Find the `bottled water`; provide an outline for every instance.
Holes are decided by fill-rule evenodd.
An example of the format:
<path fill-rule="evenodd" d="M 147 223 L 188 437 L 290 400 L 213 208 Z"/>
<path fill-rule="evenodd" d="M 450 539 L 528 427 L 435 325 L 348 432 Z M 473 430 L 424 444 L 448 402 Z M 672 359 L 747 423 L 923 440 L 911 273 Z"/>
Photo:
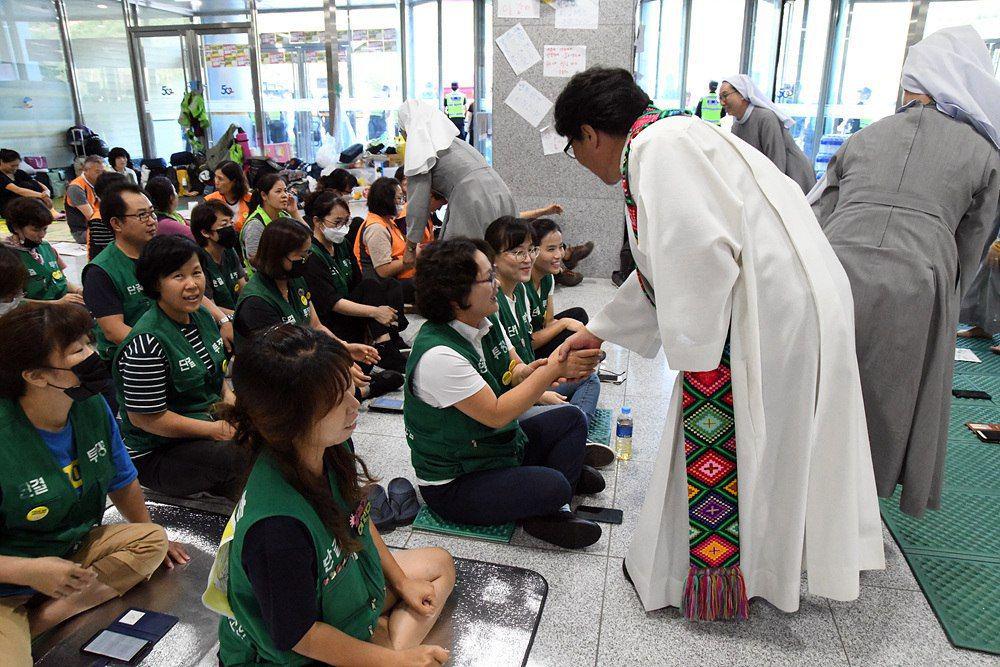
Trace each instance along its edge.
<path fill-rule="evenodd" d="M 630 407 L 622 407 L 617 419 L 616 430 L 616 451 L 618 460 L 622 461 L 626 461 L 630 459 L 632 454 L 632 443 L 633 421 L 632 415 Z"/>

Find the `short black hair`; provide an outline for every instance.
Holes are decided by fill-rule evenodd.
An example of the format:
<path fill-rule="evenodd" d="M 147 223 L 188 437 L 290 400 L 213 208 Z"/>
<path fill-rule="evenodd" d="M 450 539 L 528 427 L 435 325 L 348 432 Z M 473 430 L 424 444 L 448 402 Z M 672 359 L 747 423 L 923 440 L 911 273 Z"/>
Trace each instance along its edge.
<path fill-rule="evenodd" d="M 128 193 L 142 195 L 146 193 L 137 185 L 127 182 L 123 184 L 117 184 L 104 194 L 100 204 L 102 219 L 106 221 L 116 218 L 123 221 L 127 211 L 128 207 L 123 197 L 123 193 Z"/>
<path fill-rule="evenodd" d="M 23 291 L 29 276 L 26 268 L 15 251 L 0 244 L 0 299 L 8 300 Z"/>
<path fill-rule="evenodd" d="M 50 210 L 39 198 L 17 197 L 8 204 L 4 213 L 7 224 L 11 231 L 20 230 L 27 226 L 40 227 L 46 227 L 54 221 Z"/>
<path fill-rule="evenodd" d="M 632 125 L 650 103 L 650 97 L 637 85 L 630 71 L 620 68 L 592 67 L 573 76 L 557 98 L 554 115 L 556 132 L 568 139 L 581 139 L 581 125 L 587 125 L 614 136 L 626 136 Z"/>
<path fill-rule="evenodd" d="M 273 279 L 285 277 L 284 261 L 290 253 L 300 248 L 311 239 L 311 232 L 304 224 L 294 219 L 281 217 L 277 219 L 265 227 L 260 239 L 257 252 L 252 261 L 254 268 L 262 274 Z"/>
<path fill-rule="evenodd" d="M 170 180 L 163 176 L 158 176 L 150 178 L 146 185 L 145 190 L 146 194 L 157 212 L 167 212 L 170 208 L 170 199 L 175 193 L 174 187 Z"/>
<path fill-rule="evenodd" d="M 233 182 L 232 194 L 234 197 L 234 201 L 241 201 L 247 194 L 251 190 L 243 169 L 240 165 L 230 160 L 226 160 L 215 166 L 215 171 L 219 171 L 229 180 Z"/>
<path fill-rule="evenodd" d="M 468 298 L 479 270 L 475 260 L 476 251 L 483 252 L 492 264 L 493 258 L 492 248 L 483 240 L 460 237 L 445 241 L 434 241 L 423 248 L 417 258 L 414 281 L 415 301 L 419 311 L 429 322 L 448 323 L 456 318 L 453 302 L 462 309 L 469 307 Z"/>
<path fill-rule="evenodd" d="M 401 165 L 394 171 L 393 178 L 394 178 L 401 183 L 406 178 L 405 171 L 405 167 Z"/>
<path fill-rule="evenodd" d="M 319 184 L 322 189 L 333 189 L 342 192 L 349 192 L 355 187 L 359 185 L 358 179 L 346 169 L 338 168 L 329 174 L 320 177 Z"/>
<path fill-rule="evenodd" d="M 128 179 L 123 174 L 113 171 L 104 171 L 97 179 L 93 186 L 95 194 L 99 199 L 103 199 L 110 190 L 124 184 L 129 183 Z"/>
<path fill-rule="evenodd" d="M 304 204 L 306 224 L 312 229 L 315 225 L 315 218 L 324 219 L 336 207 L 340 206 L 350 213 L 350 207 L 347 201 L 332 190 L 317 190 L 307 196 Z"/>
<path fill-rule="evenodd" d="M 12 149 L 2 148 L 4 149 L 0 149 L 0 162 L 11 162 L 15 160 L 20 161 L 21 157 L 19 153 Z"/>
<path fill-rule="evenodd" d="M 392 218 L 396 216 L 396 189 L 402 187 L 396 179 L 387 177 L 381 177 L 374 182 L 369 190 L 367 203 L 369 212 L 387 218 Z"/>
<path fill-rule="evenodd" d="M 253 189 L 251 198 L 249 202 L 249 210 L 252 212 L 263 205 L 266 195 L 280 182 L 286 182 L 276 171 L 258 176 L 253 185 Z"/>
<path fill-rule="evenodd" d="M 709 82 L 709 88 L 710 92 L 715 92 L 717 89 L 719 84 L 718 81 L 713 80 Z"/>
<path fill-rule="evenodd" d="M 132 163 L 130 155 L 127 150 L 122 147 L 112 147 L 108 154 L 108 161 L 112 168 L 114 168 L 115 162 L 118 157 L 123 157 L 127 160 L 126 167 L 132 168 Z"/>
<path fill-rule="evenodd" d="M 158 287 L 159 281 L 184 266 L 193 256 L 197 256 L 203 267 L 202 252 L 198 246 L 189 239 L 178 235 L 169 234 L 156 236 L 146 244 L 135 264 L 136 276 L 146 296 L 152 299 L 158 299 L 160 295 Z"/>
<path fill-rule="evenodd" d="M 536 246 L 540 246 L 544 237 L 553 232 L 562 232 L 561 226 L 553 220 L 548 218 L 539 218 L 531 221 L 530 225 L 531 229 L 533 244 Z"/>
<path fill-rule="evenodd" d="M 198 246 L 203 247 L 207 246 L 208 240 L 205 235 L 210 234 L 219 214 L 232 218 L 233 213 L 229 206 L 218 200 L 213 199 L 198 203 L 191 212 L 190 223 L 190 229 Z"/>
<path fill-rule="evenodd" d="M 521 245 L 526 239 L 533 243 L 531 230 L 527 220 L 511 216 L 502 216 L 491 223 L 487 228 L 484 236 L 485 240 L 490 246 L 495 254 L 499 254 Z"/>

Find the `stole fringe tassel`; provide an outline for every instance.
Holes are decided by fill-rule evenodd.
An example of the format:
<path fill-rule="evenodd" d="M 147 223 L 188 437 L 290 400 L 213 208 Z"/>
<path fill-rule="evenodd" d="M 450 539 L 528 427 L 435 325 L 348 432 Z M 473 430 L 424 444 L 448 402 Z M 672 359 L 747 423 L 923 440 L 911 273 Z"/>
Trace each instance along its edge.
<path fill-rule="evenodd" d="M 682 599 L 682 609 L 684 616 L 690 620 L 712 621 L 721 620 L 744 620 L 748 618 L 749 603 L 747 599 L 745 583 L 740 567 L 736 566 L 721 568 L 702 568 L 691 566 L 686 582 Z"/>

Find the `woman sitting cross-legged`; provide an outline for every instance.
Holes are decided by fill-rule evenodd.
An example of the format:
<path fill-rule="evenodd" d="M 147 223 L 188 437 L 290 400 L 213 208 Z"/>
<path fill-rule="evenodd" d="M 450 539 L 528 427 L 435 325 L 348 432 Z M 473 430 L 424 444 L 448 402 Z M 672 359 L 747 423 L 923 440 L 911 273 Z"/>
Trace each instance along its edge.
<path fill-rule="evenodd" d="M 555 283 L 555 276 L 564 270 L 563 260 L 567 250 L 564 243 L 560 226 L 551 219 L 540 218 L 531 221 L 532 241 L 538 252 L 533 263 L 530 280 L 525 283 L 531 309 L 530 313 L 533 330 L 532 336 L 533 346 L 538 356 L 547 356 L 571 335 L 584 328 L 590 319 L 585 310 L 579 307 L 571 308 L 555 314 L 552 294 Z"/>
<path fill-rule="evenodd" d="M 248 340 L 274 326 L 283 323 L 296 324 L 314 329 L 336 338 L 332 332 L 322 324 L 312 303 L 310 289 L 304 277 L 308 259 L 311 255 L 312 237 L 307 227 L 300 222 L 285 218 L 279 218 L 267 226 L 261 234 L 256 254 L 252 260 L 255 272 L 240 293 L 234 318 L 237 353 L 241 351 Z M 352 367 L 352 373 L 361 398 L 373 398 L 398 389 L 404 381 L 399 372 L 383 371 L 366 375 L 380 359 L 378 352 L 374 347 L 365 344 L 342 341 L 358 364 Z"/>
<path fill-rule="evenodd" d="M 517 417 L 539 400 L 552 383 L 562 378 L 586 375 L 596 366 L 599 350 L 575 353 L 560 363 L 557 355 L 525 365 L 510 350 L 502 330 L 493 329 L 489 319 L 497 309 L 497 289 L 490 248 L 483 240 L 458 239 L 428 244 L 418 257 L 415 281 L 417 305 L 428 320 L 417 333 L 408 362 L 405 388 L 404 419 L 413 464 L 425 503 L 443 518 L 462 523 L 485 525 L 521 521 L 527 533 L 561 547 L 581 548 L 597 542 L 602 532 L 597 524 L 576 517 L 568 507 L 573 494 L 597 493 L 605 487 L 600 473 L 584 465 L 587 430 L 585 416 L 574 406 L 560 406 L 518 423 Z"/>
<path fill-rule="evenodd" d="M 175 235 L 156 236 L 146 245 L 136 263 L 136 275 L 146 295 L 157 301 L 136 323 L 118 349 L 112 368 L 123 417 L 123 434 L 143 485 L 160 492 L 180 497 L 205 492 L 236 500 L 250 464 L 247 453 L 232 442 L 233 430 L 228 422 L 214 419 L 213 408 L 219 402 L 232 403 L 232 394 L 223 382 L 226 352 L 218 325 L 202 303 L 206 282 L 199 248 L 191 240 Z"/>
<path fill-rule="evenodd" d="M 0 318 L 0 446 L 0 664 L 21 667 L 32 665 L 31 638 L 70 618 L 121 595 L 150 577 L 162 562 L 169 567 L 189 560 L 182 546 L 168 543 L 164 529 L 152 523 L 133 467 L 121 439 L 116 421 L 100 392 L 110 381 L 107 367 L 88 342 L 93 319 L 81 305 L 48 302 L 23 304 Z M 108 497 L 129 523 L 101 526 Z"/>
<path fill-rule="evenodd" d="M 405 314 L 401 285 L 393 278 L 382 279 L 362 276 L 346 238 L 350 228 L 350 213 L 347 201 L 327 189 L 310 194 L 305 205 L 306 217 L 313 229 L 311 253 L 307 261 L 304 276 L 320 321 L 340 339 L 352 342 L 371 342 L 380 354 L 379 367 L 401 373 L 405 367 L 405 360 L 399 349 L 406 346 L 399 334 L 408 324 Z"/>
<path fill-rule="evenodd" d="M 237 426 L 237 440 L 257 456 L 242 498 L 232 519 L 233 537 L 220 548 L 225 594 L 220 610 L 230 616 L 219 621 L 220 661 L 222 665 L 277 664 L 398 665 L 440 665 L 448 659 L 448 650 L 421 644 L 437 620 L 455 584 L 455 571 L 451 556 L 441 548 L 417 548 L 390 553 L 370 518 L 369 486 L 374 483 L 364 463 L 353 452 L 350 437 L 356 426 L 359 404 L 354 395 L 350 370 L 353 360 L 342 344 L 321 332 L 285 324 L 256 337 L 241 354 L 232 376 L 237 400 L 229 415 Z M 210 587 L 208 598 L 220 588 Z"/>

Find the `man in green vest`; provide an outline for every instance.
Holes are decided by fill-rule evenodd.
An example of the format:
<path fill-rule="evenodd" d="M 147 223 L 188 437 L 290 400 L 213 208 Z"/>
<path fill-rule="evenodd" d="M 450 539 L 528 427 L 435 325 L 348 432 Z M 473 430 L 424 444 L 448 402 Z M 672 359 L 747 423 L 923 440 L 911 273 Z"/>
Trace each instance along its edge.
<path fill-rule="evenodd" d="M 463 141 L 466 137 L 465 128 L 465 118 L 468 107 L 468 100 L 465 94 L 460 91 L 458 82 L 451 82 L 451 91 L 444 96 L 444 107 L 445 113 L 458 129 L 460 137 Z"/>
<path fill-rule="evenodd" d="M 27 271 L 28 279 L 24 289 L 26 299 L 44 301 L 61 301 L 83 305 L 82 290 L 79 286 L 69 284 L 64 274 L 65 265 L 55 250 L 44 239 L 48 227 L 53 221 L 51 212 L 40 200 L 25 197 L 14 200 L 6 209 L 6 223 L 12 234 L 5 242 L 18 256 Z"/>
<path fill-rule="evenodd" d="M 709 93 L 701 98 L 698 103 L 695 110 L 695 115 L 706 121 L 717 125 L 721 125 L 721 119 L 727 114 L 723 106 L 717 93 L 718 86 L 718 82 L 714 80 L 709 82 Z"/>

